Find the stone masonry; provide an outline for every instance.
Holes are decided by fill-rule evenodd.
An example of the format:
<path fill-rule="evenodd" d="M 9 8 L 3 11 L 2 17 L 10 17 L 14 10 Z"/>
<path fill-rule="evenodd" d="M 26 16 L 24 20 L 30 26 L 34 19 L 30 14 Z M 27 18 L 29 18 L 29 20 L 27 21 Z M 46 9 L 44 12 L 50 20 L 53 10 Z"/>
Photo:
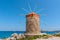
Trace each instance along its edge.
<path fill-rule="evenodd" d="M 33 12 L 29 13 L 31 14 L 26 15 L 26 34 L 34 34 L 32 35 L 36 34 L 40 34 L 39 23 L 39 15 L 38 15 Z"/>

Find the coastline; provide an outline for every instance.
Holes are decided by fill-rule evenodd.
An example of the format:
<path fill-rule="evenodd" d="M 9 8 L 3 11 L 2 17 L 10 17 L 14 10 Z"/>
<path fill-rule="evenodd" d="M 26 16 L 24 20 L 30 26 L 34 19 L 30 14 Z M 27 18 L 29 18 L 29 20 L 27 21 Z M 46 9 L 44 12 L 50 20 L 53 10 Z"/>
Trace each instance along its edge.
<path fill-rule="evenodd" d="M 41 38 L 33 39 L 36 40 L 60 40 L 60 37 L 52 37 L 50 38 L 45 39 Z M 5 39 L 0 39 L 1 40 L 9 40 L 7 38 Z"/>
<path fill-rule="evenodd" d="M 41 35 L 36 35 L 31 39 L 38 40 L 60 40 L 60 33 L 57 33 L 53 35 L 49 34 L 51 35 L 44 33 L 39 34 Z M 26 38 L 28 40 L 28 38 L 29 37 L 25 38 L 27 37 L 23 34 L 19 34 L 19 35 L 16 33 L 15 33 L 11 35 L 12 36 L 7 38 L 1 39 L 0 40 L 11 40 L 9 39 L 14 40 L 16 40 L 16 38 L 20 40 L 21 38 L 21 40 L 25 40 Z M 38 38 L 38 36 L 39 36 L 39 37 Z M 23 38 L 24 38 L 25 39 L 23 39 Z"/>
<path fill-rule="evenodd" d="M 20 34 L 24 34 L 26 32 L 24 31 L 0 31 L 0 38 L 7 38 L 11 36 L 11 35 L 15 33 Z M 47 34 L 54 34 L 59 32 L 53 32 L 55 31 L 50 32 L 49 30 L 49 32 L 45 31 L 46 32 L 42 32 L 40 33 Z M 3 35 L 3 36 L 2 37 L 2 35 Z"/>

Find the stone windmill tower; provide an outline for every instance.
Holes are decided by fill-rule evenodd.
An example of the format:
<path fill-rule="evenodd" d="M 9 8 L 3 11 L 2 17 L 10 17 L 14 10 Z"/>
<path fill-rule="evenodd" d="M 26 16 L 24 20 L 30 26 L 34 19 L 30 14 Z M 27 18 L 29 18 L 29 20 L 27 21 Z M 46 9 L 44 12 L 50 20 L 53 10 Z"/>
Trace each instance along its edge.
<path fill-rule="evenodd" d="M 40 25 L 39 26 L 40 22 L 39 24 L 40 19 L 39 21 L 39 15 L 32 11 L 30 5 L 29 6 L 31 12 L 30 13 L 26 15 L 26 33 L 24 34 L 29 35 L 36 35 L 40 34 L 40 27 L 39 29 Z M 23 8 L 24 11 L 29 12 L 27 10 Z"/>
<path fill-rule="evenodd" d="M 40 19 L 39 21 L 39 15 L 33 12 L 31 12 L 31 13 L 26 15 L 26 33 L 31 35 L 31 34 L 35 35 L 36 34 L 40 34 L 39 23 Z"/>
<path fill-rule="evenodd" d="M 36 12 L 34 12 L 32 11 L 30 6 L 28 2 L 29 10 L 30 8 L 30 14 L 29 12 L 29 11 L 24 8 L 23 9 L 24 11 L 29 13 L 29 14 L 26 15 L 26 33 L 24 34 L 29 35 L 36 35 L 40 34 L 40 26 L 39 23 L 40 25 L 39 21 L 40 22 L 39 18 L 40 18 L 38 14 L 35 14 L 41 11 L 43 9 L 41 9 Z M 36 9 L 35 7 L 34 11 Z"/>

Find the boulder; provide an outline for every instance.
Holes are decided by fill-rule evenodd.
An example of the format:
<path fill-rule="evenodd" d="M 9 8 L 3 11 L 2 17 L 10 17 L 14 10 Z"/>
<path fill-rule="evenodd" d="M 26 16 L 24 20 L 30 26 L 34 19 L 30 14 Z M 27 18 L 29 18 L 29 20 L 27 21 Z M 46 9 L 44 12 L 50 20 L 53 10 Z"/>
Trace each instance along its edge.
<path fill-rule="evenodd" d="M 6 40 L 10 40 L 10 37 L 6 39 Z"/>
<path fill-rule="evenodd" d="M 25 35 L 23 34 L 19 34 L 19 38 L 25 38 Z"/>
<path fill-rule="evenodd" d="M 11 36 L 10 40 L 16 40 L 16 38 L 12 37 Z"/>
<path fill-rule="evenodd" d="M 17 33 L 15 33 L 11 35 L 12 38 L 19 39 L 19 37 Z"/>
<path fill-rule="evenodd" d="M 20 37 L 25 38 L 25 35 L 23 34 L 20 35 L 22 36 Z"/>
<path fill-rule="evenodd" d="M 19 36 L 17 35 L 19 34 L 15 33 L 10 36 L 16 38 Z"/>

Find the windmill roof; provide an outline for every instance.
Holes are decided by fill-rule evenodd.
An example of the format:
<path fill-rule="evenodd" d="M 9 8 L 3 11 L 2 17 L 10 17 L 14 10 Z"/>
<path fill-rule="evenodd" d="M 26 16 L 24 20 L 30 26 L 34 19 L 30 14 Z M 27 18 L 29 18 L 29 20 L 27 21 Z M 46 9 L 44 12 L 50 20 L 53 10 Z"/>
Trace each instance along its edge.
<path fill-rule="evenodd" d="M 34 17 L 32 16 L 36 17 L 39 17 L 39 15 L 33 12 L 30 13 L 25 16 L 28 17 Z"/>

